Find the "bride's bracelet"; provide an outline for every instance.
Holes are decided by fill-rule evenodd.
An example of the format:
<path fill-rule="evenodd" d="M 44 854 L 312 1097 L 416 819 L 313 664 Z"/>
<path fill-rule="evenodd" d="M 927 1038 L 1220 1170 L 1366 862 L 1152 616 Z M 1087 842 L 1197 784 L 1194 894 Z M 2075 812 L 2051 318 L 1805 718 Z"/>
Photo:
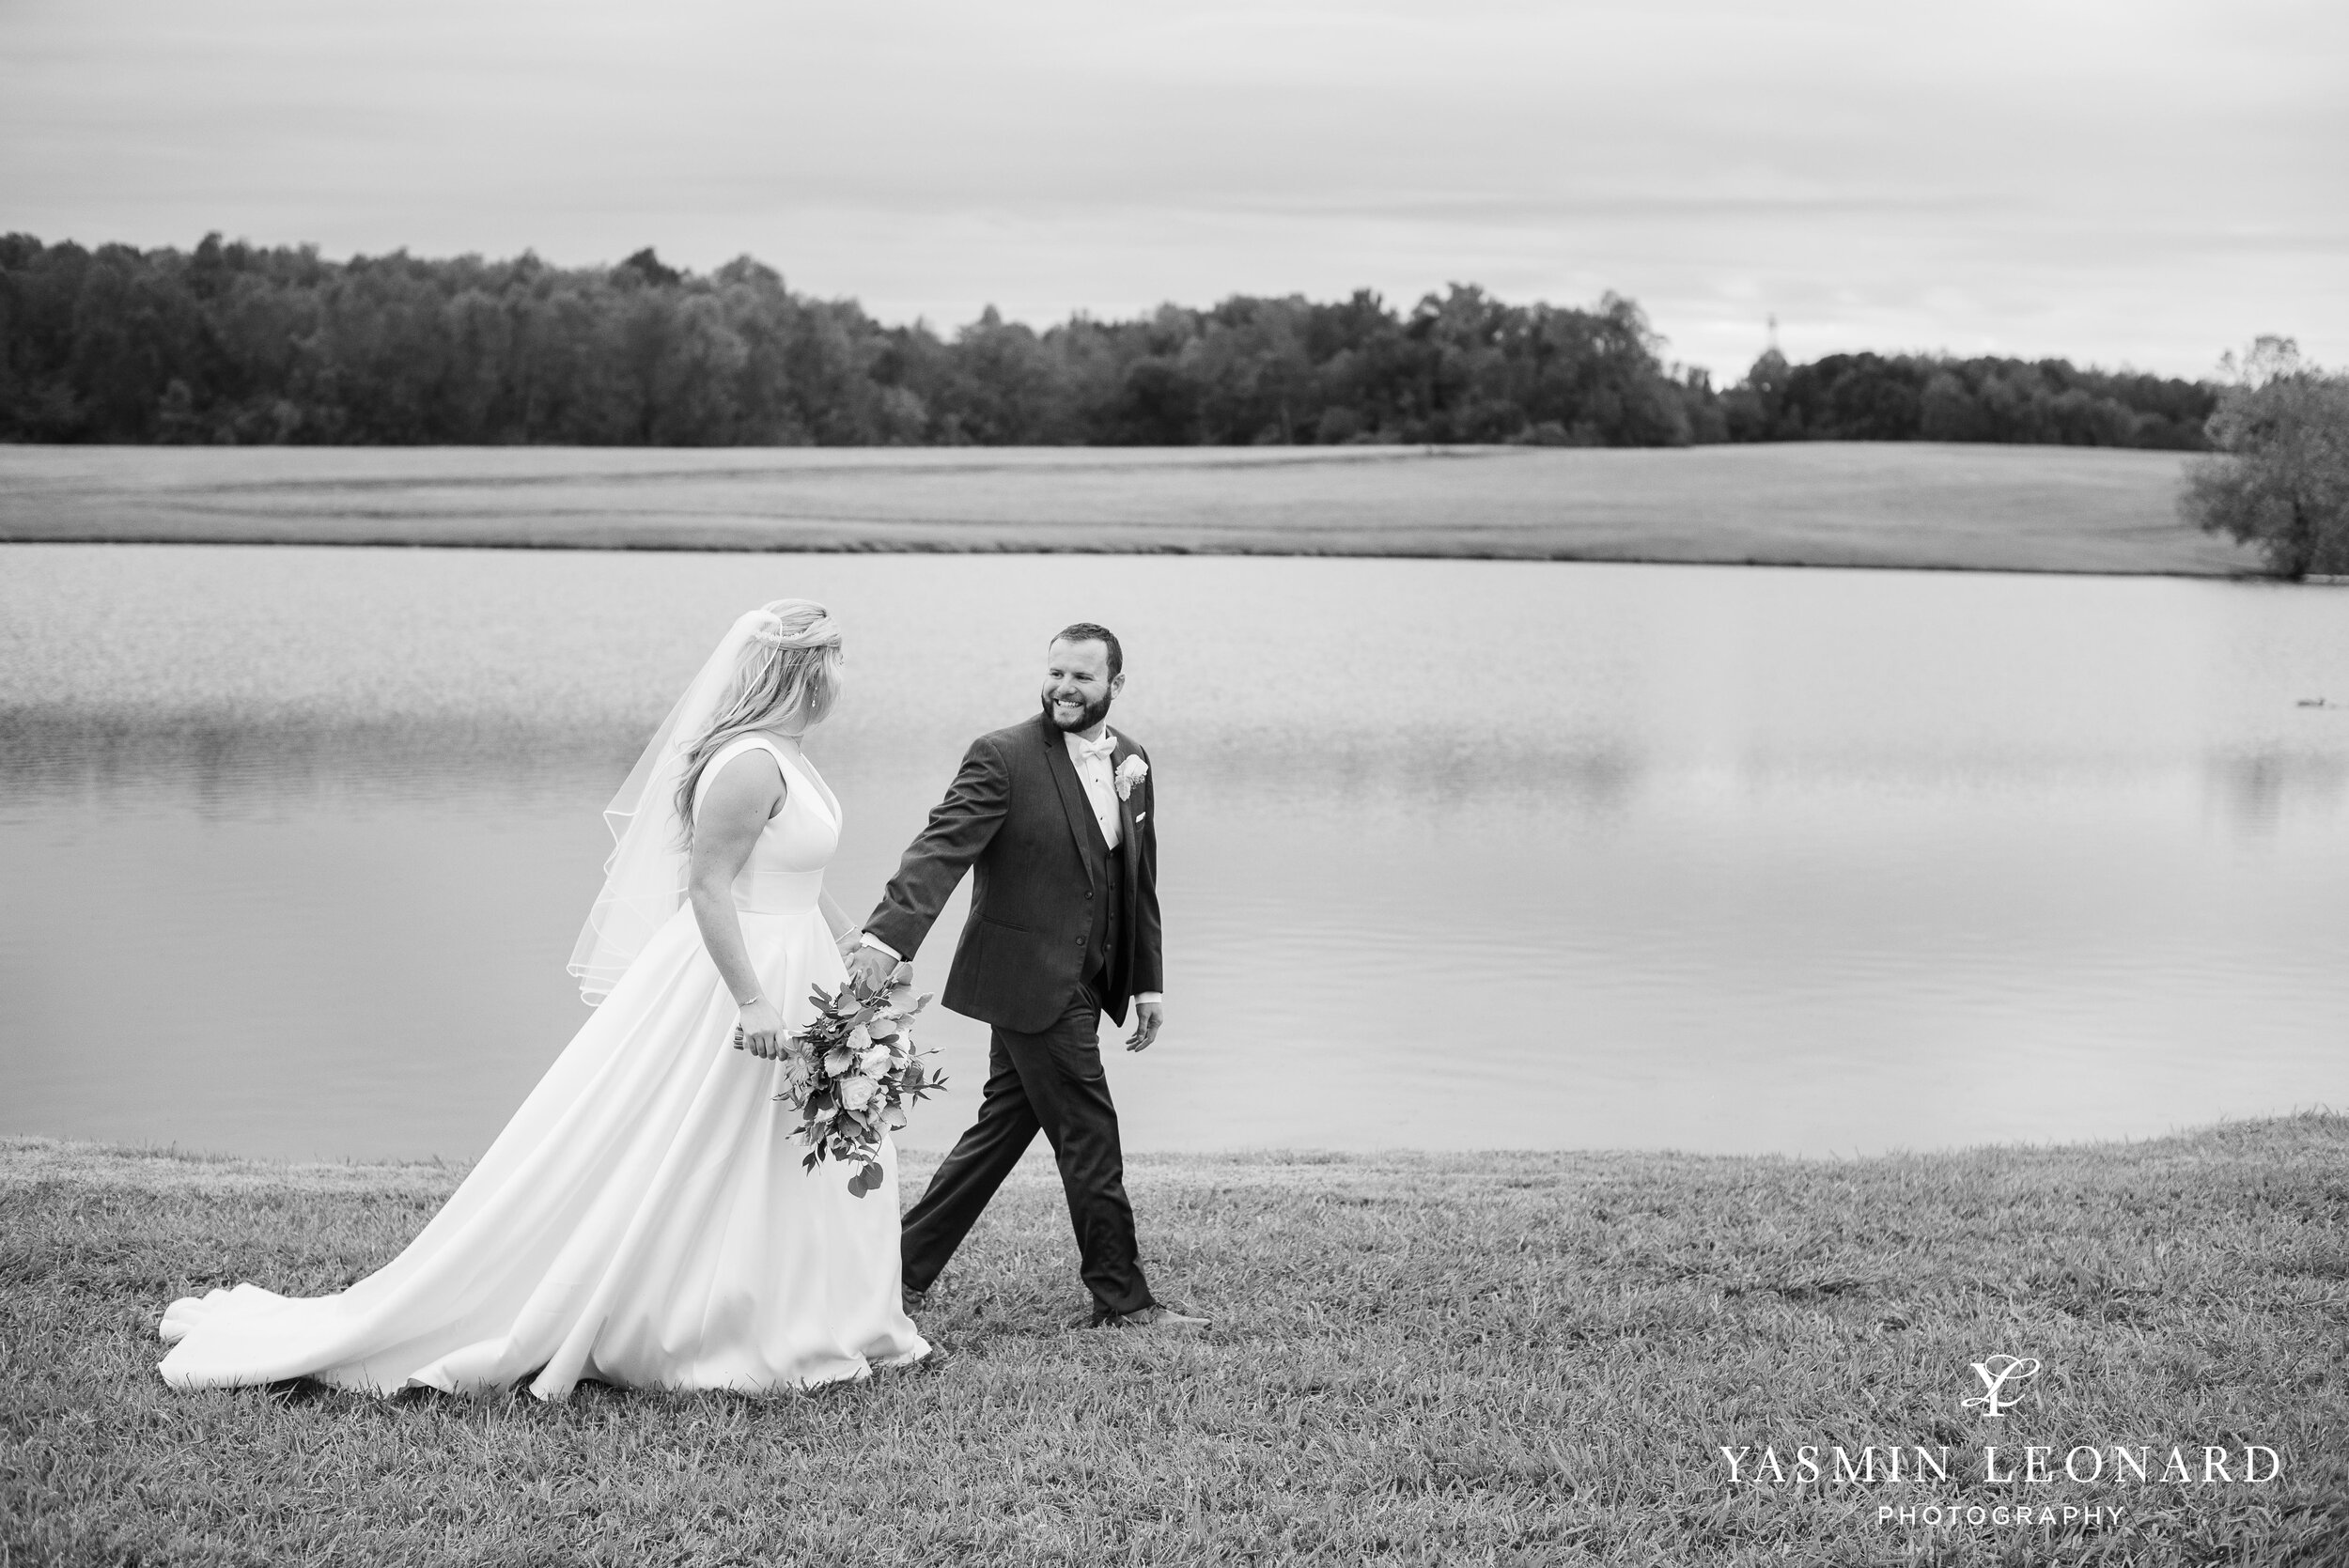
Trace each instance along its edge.
<path fill-rule="evenodd" d="M 764 1000 L 762 996 L 755 994 L 751 998 L 738 1002 L 738 1008 L 745 1010 L 749 1007 L 758 1003 Z"/>

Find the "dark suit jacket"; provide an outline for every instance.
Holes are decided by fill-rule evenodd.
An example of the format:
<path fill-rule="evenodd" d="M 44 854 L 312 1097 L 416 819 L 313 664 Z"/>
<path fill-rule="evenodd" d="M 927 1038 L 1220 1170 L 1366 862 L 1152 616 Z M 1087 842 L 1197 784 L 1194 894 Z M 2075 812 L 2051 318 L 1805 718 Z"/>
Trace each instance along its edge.
<path fill-rule="evenodd" d="M 1060 1016 L 1094 958 L 1087 944 L 1104 872 L 1099 828 L 1059 729 L 1041 715 L 972 741 L 949 790 L 906 854 L 864 929 L 910 959 L 967 868 L 974 873 L 972 904 L 941 996 L 945 1007 L 1019 1033 L 1043 1032 Z M 1122 1025 L 1131 994 L 1163 990 L 1160 922 L 1156 885 L 1155 777 L 1145 776 L 1120 803 L 1124 870 L 1118 936 L 1103 987 L 1105 1009 Z M 1115 726 L 1114 767 L 1146 753 Z"/>

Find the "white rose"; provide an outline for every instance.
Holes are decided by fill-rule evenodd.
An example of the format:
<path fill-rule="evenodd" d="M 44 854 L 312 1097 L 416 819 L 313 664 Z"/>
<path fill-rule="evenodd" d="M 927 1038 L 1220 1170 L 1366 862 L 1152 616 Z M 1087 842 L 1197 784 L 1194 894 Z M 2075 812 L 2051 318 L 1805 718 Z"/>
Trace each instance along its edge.
<path fill-rule="evenodd" d="M 878 1086 L 873 1079 L 860 1073 L 841 1080 L 838 1087 L 841 1103 L 847 1110 L 861 1110 L 871 1102 Z"/>
<path fill-rule="evenodd" d="M 1136 754 L 1128 756 L 1115 772 L 1115 786 L 1118 797 L 1122 800 L 1128 798 L 1134 785 L 1148 775 L 1148 764 L 1142 756 Z"/>

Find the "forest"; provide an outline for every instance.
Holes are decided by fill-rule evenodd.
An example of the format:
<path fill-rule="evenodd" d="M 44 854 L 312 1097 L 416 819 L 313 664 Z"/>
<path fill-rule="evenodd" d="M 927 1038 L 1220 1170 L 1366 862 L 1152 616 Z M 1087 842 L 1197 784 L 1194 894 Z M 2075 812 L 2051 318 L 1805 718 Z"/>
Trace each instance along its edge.
<path fill-rule="evenodd" d="M 1341 302 L 1234 296 L 1206 310 L 1171 304 L 1123 321 L 1078 315 L 1040 332 L 989 310 L 954 332 L 877 322 L 854 302 L 794 294 L 776 271 L 746 256 L 704 275 L 666 266 L 649 247 L 614 266 L 559 268 L 528 254 L 507 260 L 378 256 L 328 261 L 312 247 L 262 248 L 209 235 L 192 251 L 55 243 L 17 233 L 0 239 L 0 439 L 13 442 L 652 445 L 1521 443 L 1633 446 L 1813 440 L 1978 442 L 2203 449 L 2216 384 L 2076 367 L 2067 362 L 1856 352 L 1794 365 L 1771 349 L 1735 385 L 1717 389 L 1704 370 L 1675 365 L 1637 303 L 1610 293 L 1589 308 L 1503 302 L 1459 283 L 1402 311 L 1367 289 Z"/>

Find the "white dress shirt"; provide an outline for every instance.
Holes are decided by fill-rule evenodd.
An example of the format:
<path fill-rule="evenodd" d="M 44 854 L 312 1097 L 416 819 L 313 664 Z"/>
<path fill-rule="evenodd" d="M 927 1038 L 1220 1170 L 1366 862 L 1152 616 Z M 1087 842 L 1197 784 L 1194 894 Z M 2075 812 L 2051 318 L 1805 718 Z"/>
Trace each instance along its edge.
<path fill-rule="evenodd" d="M 1116 740 L 1112 733 L 1105 728 L 1097 743 L 1087 742 L 1078 732 L 1065 732 L 1064 737 L 1070 759 L 1084 789 L 1108 848 L 1113 851 L 1121 845 L 1122 824 L 1111 757 Z"/>

